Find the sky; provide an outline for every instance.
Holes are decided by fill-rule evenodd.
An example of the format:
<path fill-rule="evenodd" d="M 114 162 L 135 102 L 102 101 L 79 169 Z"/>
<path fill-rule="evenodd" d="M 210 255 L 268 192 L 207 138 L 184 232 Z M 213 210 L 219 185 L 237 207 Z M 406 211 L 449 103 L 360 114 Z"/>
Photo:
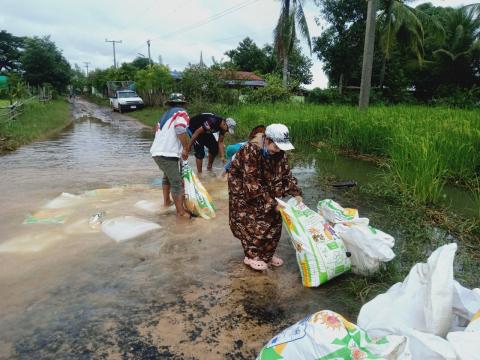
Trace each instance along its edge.
<path fill-rule="evenodd" d="M 159 58 L 173 70 L 181 70 L 190 63 L 198 63 L 202 52 L 204 62 L 208 65 L 212 64 L 212 57 L 217 61 L 228 61 L 228 57 L 223 53 L 236 47 L 247 35 L 260 47 L 273 41 L 273 32 L 280 10 L 280 2 L 276 0 L 144 0 L 84 0 L 80 1 L 62 0 L 0 0 L 0 30 L 6 30 L 16 36 L 41 36 L 50 35 L 67 60 L 73 65 L 77 64 L 86 71 L 85 62 L 89 62 L 89 70 L 96 68 L 103 69 L 113 65 L 113 44 L 104 40 L 122 40 L 116 47 L 117 64 L 130 61 L 139 56 L 148 56 L 147 40 L 151 40 L 151 58 L 157 62 Z M 320 15 L 318 7 L 311 1 L 304 1 L 304 10 L 312 37 L 320 35 L 322 28 L 316 24 L 315 19 Z M 314 81 L 307 88 L 319 87 L 326 88 L 329 82 L 322 70 L 322 65 L 315 54 L 312 53 Z M 459 0 L 430 0 L 434 5 L 455 7 L 470 4 L 479 1 Z M 302 41 L 304 53 L 310 55 L 306 43 Z M 414 6 L 426 2 L 417 0 L 409 4 Z"/>

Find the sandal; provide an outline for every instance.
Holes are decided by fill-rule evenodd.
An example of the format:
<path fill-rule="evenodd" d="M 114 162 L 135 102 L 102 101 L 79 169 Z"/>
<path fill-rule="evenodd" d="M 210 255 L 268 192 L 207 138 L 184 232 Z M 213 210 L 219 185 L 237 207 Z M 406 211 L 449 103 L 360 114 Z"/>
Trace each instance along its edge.
<path fill-rule="evenodd" d="M 269 267 L 267 265 L 264 261 L 253 259 L 252 259 L 245 257 L 244 260 L 244 264 L 245 264 L 251 267 L 252 269 L 260 271 L 265 270 Z"/>
<path fill-rule="evenodd" d="M 282 266 L 284 262 L 281 258 L 275 256 L 274 255 L 269 263 L 270 264 L 275 267 L 277 267 Z"/>

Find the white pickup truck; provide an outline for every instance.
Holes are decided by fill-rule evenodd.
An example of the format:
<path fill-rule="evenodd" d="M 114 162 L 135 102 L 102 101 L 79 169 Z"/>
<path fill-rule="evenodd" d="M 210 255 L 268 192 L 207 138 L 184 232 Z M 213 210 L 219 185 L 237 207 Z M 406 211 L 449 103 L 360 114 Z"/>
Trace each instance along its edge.
<path fill-rule="evenodd" d="M 112 111 L 117 111 L 121 113 L 128 110 L 133 110 L 140 109 L 144 107 L 144 103 L 142 99 L 137 95 L 135 91 L 131 90 L 116 90 L 111 98 L 110 96 L 110 104 Z"/>

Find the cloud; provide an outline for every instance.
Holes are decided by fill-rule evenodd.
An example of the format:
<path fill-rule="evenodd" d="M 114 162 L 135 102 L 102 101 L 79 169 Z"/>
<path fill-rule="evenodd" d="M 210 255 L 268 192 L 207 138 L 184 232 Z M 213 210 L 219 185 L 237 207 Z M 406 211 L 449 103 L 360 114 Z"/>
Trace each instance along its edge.
<path fill-rule="evenodd" d="M 157 59 L 160 54 L 165 63 L 176 69 L 181 69 L 189 63 L 197 63 L 202 50 L 205 63 L 210 64 L 212 55 L 218 60 L 225 57 L 224 52 L 238 46 L 239 42 L 249 35 L 260 47 L 273 41 L 272 33 L 279 15 L 280 2 L 276 0 L 187 0 L 172 2 L 153 0 L 87 0 L 79 1 L 43 0 L 2 0 L 2 9 L 0 17 L 1 28 L 19 36 L 40 36 L 49 35 L 70 62 L 81 65 L 86 61 L 91 63 L 90 68 L 106 68 L 113 64 L 112 44 L 105 42 L 105 38 L 122 41 L 117 47 L 117 59 L 119 63 L 133 60 L 140 53 L 147 55 L 147 39 L 151 40 L 152 59 Z M 314 18 L 319 15 L 319 9 L 309 0 L 304 7 L 311 36 L 319 36 L 321 29 L 314 23 Z M 310 87 L 317 86 L 326 87 L 327 80 L 315 55 L 312 55 L 314 82 Z M 434 5 L 453 6 L 470 3 L 475 1 L 449 0 L 451 1 L 433 0 Z M 304 53 L 310 55 L 303 40 L 302 41 Z M 415 5 L 424 1 L 416 1 Z"/>

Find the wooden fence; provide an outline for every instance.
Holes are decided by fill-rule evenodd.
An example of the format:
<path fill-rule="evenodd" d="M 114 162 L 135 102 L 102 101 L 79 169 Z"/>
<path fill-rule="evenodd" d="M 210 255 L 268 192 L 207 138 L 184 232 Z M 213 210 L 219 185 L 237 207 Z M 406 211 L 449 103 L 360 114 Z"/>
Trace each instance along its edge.
<path fill-rule="evenodd" d="M 15 121 L 20 115 L 24 113 L 26 104 L 31 103 L 35 101 L 38 101 L 45 104 L 53 99 L 50 93 L 49 95 L 45 96 L 44 95 L 40 96 L 33 96 L 27 99 L 20 101 L 15 102 L 11 105 L 0 107 L 0 123 L 5 123 Z"/>

